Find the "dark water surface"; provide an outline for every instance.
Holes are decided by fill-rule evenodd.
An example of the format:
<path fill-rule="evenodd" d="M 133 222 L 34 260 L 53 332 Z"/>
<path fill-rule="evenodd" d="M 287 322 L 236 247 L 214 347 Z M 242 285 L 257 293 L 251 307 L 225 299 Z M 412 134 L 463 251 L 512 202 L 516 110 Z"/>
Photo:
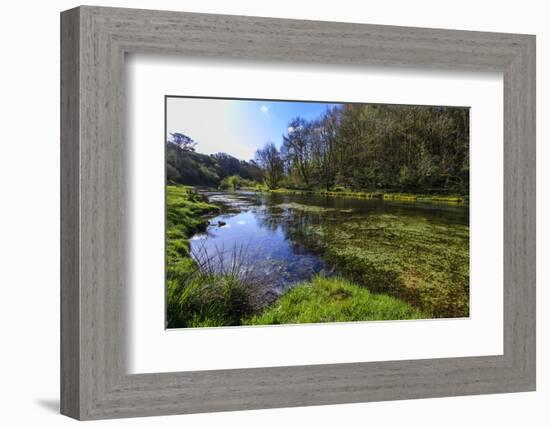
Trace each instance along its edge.
<path fill-rule="evenodd" d="M 441 235 L 452 235 L 453 229 L 467 227 L 469 223 L 469 205 L 425 202 L 405 202 L 315 195 L 265 194 L 249 192 L 205 192 L 210 202 L 222 207 L 221 214 L 211 219 L 207 232 L 194 235 L 190 241 L 192 253 L 222 257 L 230 264 L 236 252 L 255 273 L 267 279 L 272 294 L 277 295 L 287 288 L 301 281 L 307 280 L 317 273 L 322 272 L 327 275 L 338 273 L 337 269 L 322 260 L 323 248 L 331 244 L 331 236 L 337 236 L 340 243 L 347 238 L 356 240 L 363 235 L 366 243 L 375 236 L 382 252 L 410 245 L 410 238 L 413 230 L 423 239 L 427 236 L 432 244 L 436 244 Z M 371 225 L 375 219 L 378 227 L 374 235 Z M 406 235 L 396 232 L 400 227 L 406 227 Z M 467 245 L 467 241 L 459 243 Z"/>

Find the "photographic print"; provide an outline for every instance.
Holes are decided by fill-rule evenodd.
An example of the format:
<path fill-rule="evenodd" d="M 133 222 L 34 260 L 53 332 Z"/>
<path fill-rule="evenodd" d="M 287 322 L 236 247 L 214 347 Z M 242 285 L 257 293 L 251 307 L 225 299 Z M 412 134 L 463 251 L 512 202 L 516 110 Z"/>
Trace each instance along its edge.
<path fill-rule="evenodd" d="M 469 107 L 460 106 L 433 106 L 165 96 L 166 237 L 166 328 L 184 328 L 469 317 Z"/>

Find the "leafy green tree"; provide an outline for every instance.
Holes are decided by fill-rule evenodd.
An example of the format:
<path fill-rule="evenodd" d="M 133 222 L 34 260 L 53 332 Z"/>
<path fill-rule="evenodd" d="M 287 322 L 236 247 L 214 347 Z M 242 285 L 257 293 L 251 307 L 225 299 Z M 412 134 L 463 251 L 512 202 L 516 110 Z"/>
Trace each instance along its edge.
<path fill-rule="evenodd" d="M 328 189 L 335 187 L 372 191 L 378 190 L 449 193 L 467 193 L 469 189 L 469 113 L 468 108 L 416 106 L 353 104 L 343 104 L 325 112 L 320 118 L 308 121 L 298 117 L 289 122 L 287 134 L 283 136 L 281 152 L 285 162 L 285 181 L 296 187 L 321 188 Z"/>

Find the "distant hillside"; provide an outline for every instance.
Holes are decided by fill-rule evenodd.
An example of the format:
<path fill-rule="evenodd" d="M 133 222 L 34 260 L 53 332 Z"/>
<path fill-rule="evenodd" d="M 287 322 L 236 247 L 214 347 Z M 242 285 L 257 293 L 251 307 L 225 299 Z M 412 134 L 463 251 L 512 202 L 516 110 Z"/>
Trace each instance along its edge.
<path fill-rule="evenodd" d="M 232 176 L 239 176 L 245 180 L 258 182 L 262 182 L 262 171 L 254 161 L 247 162 L 236 158 L 226 153 L 219 153 L 208 155 L 195 152 L 196 143 L 186 135 L 180 134 L 171 134 L 171 139 L 166 142 L 166 157 L 167 179 L 168 183 L 173 183 L 198 186 L 219 187 L 223 179 Z"/>

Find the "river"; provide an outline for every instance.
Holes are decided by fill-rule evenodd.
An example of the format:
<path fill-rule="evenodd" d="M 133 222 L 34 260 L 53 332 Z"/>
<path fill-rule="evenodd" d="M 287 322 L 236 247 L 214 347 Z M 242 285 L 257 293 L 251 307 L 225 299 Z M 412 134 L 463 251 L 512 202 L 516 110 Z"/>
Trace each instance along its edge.
<path fill-rule="evenodd" d="M 209 202 L 221 207 L 221 214 L 212 218 L 206 232 L 196 234 L 190 239 L 191 251 L 195 258 L 211 257 L 224 269 L 234 268 L 236 262 L 267 285 L 266 296 L 273 300 L 286 289 L 319 273 L 328 275 L 352 272 L 378 292 L 403 293 L 412 287 L 458 285 L 462 288 L 468 287 L 469 271 L 469 209 L 467 204 L 399 201 L 301 194 L 256 193 L 255 192 L 206 192 Z M 396 287 L 396 282 L 403 283 L 401 290 Z"/>

